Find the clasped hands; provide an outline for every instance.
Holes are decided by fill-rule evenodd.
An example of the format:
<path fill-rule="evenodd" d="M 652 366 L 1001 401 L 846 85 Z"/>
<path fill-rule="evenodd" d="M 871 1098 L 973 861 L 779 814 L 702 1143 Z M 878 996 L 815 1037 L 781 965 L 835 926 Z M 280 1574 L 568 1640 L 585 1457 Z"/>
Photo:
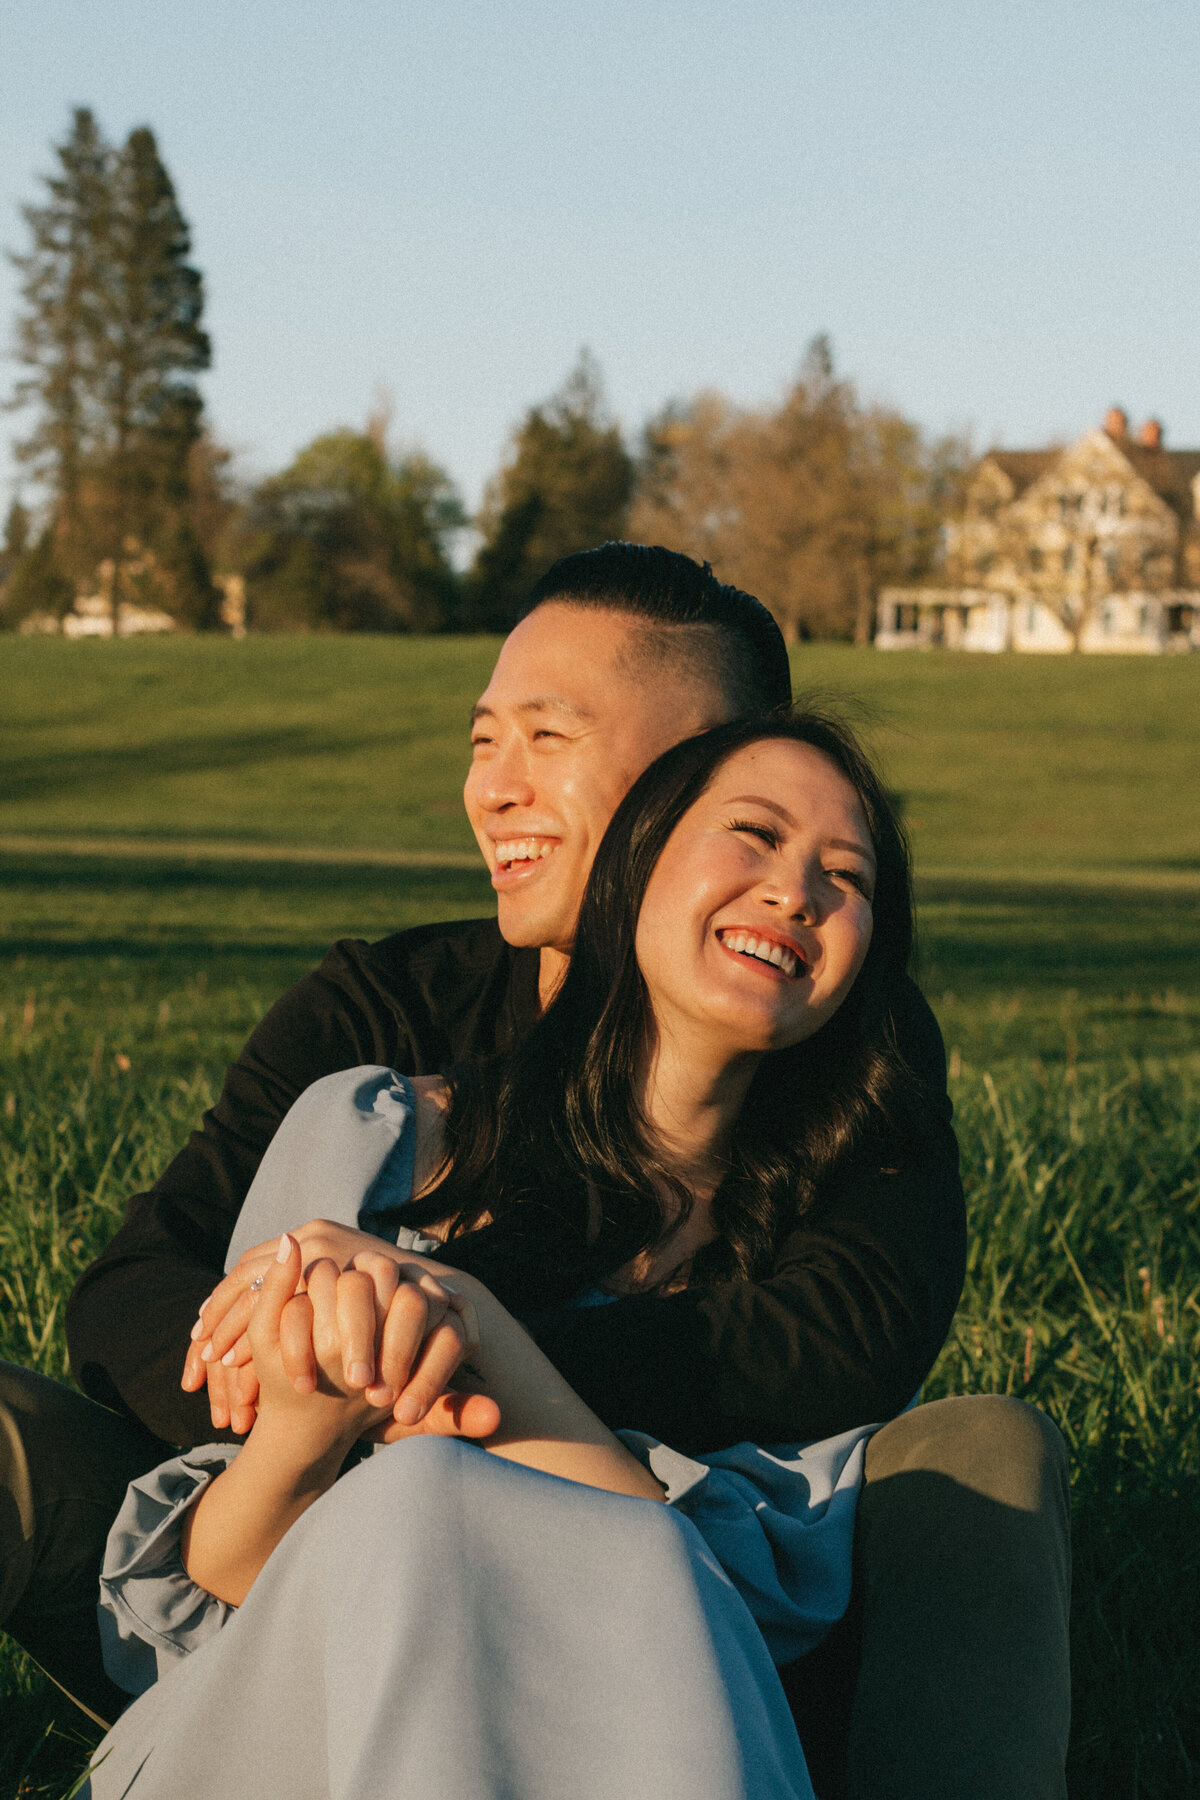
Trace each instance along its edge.
<path fill-rule="evenodd" d="M 479 1347 L 479 1327 L 470 1278 L 366 1234 L 318 1219 L 289 1234 L 295 1249 L 286 1263 L 279 1262 L 280 1239 L 249 1249 L 201 1307 L 182 1375 L 183 1389 L 196 1392 L 207 1383 L 212 1425 L 245 1435 L 257 1417 L 265 1357 L 299 1401 L 318 1393 L 362 1396 L 364 1433 L 389 1442 L 418 1432 L 482 1438 L 497 1430 L 500 1409 L 485 1394 L 451 1391 L 450 1382 Z M 267 1338 L 252 1328 L 260 1299 L 270 1289 L 272 1326 Z M 293 1266 L 288 1294 L 278 1292 L 288 1266 Z"/>

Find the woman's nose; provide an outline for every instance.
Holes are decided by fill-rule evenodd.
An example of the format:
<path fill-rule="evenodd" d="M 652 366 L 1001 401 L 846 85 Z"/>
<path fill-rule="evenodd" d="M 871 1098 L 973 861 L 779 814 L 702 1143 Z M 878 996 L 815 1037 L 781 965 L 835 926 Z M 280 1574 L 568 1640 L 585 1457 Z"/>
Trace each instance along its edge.
<path fill-rule="evenodd" d="M 819 891 L 816 876 L 806 865 L 798 864 L 787 870 L 781 870 L 776 880 L 769 885 L 768 891 L 764 896 L 768 905 L 777 907 L 786 917 L 806 923 L 815 923 L 819 908 Z"/>

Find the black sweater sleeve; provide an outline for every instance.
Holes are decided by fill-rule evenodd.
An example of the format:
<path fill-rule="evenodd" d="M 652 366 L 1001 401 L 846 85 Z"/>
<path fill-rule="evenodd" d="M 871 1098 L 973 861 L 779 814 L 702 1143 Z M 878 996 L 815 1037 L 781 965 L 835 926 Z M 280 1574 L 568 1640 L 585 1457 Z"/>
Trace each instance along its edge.
<path fill-rule="evenodd" d="M 265 1150 L 289 1106 L 310 1083 L 332 1070 L 380 1061 L 419 1071 L 422 1060 L 399 1008 L 383 1008 L 358 943 L 335 945 L 319 969 L 298 982 L 271 1008 L 227 1072 L 220 1098 L 154 1186 L 131 1200 L 122 1227 L 77 1284 L 67 1307 L 66 1326 L 72 1368 L 85 1394 L 129 1412 L 166 1441 L 188 1445 L 213 1438 L 206 1394 L 185 1394 L 179 1384 L 189 1333 L 201 1303 L 220 1278 L 238 1210 Z"/>
<path fill-rule="evenodd" d="M 911 1400 L 933 1364 L 957 1305 L 965 1270 L 966 1225 L 940 1031 L 923 997 L 910 985 L 898 1020 L 900 1049 L 924 1088 L 929 1107 L 920 1155 L 889 1172 L 886 1146 L 877 1146 L 817 1202 L 785 1244 L 768 1280 L 689 1288 L 676 1296 L 634 1296 L 603 1306 L 555 1313 L 536 1333 L 544 1349 L 579 1393 L 610 1426 L 643 1429 L 682 1449 L 717 1449 L 738 1441 L 776 1442 L 820 1439 L 859 1424 L 890 1418 Z"/>

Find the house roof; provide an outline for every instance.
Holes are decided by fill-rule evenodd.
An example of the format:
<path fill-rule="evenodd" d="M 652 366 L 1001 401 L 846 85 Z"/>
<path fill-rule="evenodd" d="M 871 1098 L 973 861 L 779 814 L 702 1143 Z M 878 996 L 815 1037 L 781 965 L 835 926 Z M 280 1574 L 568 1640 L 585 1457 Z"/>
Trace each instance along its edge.
<path fill-rule="evenodd" d="M 1176 511 L 1186 518 L 1195 516 L 1192 484 L 1200 469 L 1200 450 L 1153 449 L 1128 439 L 1113 439 L 1114 443 L 1133 469 Z M 982 460 L 998 466 L 1013 483 L 1014 498 L 1051 470 L 1064 453 L 1062 448 L 1047 450 L 992 450 Z"/>
<path fill-rule="evenodd" d="M 1061 450 L 992 451 L 983 459 L 999 466 L 1012 482 L 1016 496 L 1020 494 L 1030 485 L 1050 470 L 1061 454 Z"/>
<path fill-rule="evenodd" d="M 1181 450 L 1155 449 L 1131 443 L 1120 443 L 1118 447 L 1137 473 L 1170 505 L 1185 517 L 1192 517 L 1194 512 L 1192 482 L 1200 470 L 1200 450 Z"/>

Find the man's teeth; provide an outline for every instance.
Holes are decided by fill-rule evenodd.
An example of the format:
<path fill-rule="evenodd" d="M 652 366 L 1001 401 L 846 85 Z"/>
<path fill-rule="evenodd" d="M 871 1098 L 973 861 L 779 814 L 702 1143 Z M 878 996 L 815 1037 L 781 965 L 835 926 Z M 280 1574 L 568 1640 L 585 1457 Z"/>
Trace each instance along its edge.
<path fill-rule="evenodd" d="M 744 932 L 722 934 L 722 942 L 737 953 L 747 955 L 768 963 L 780 969 L 787 976 L 794 978 L 800 959 L 788 948 L 776 942 Z"/>
<path fill-rule="evenodd" d="M 532 838 L 504 842 L 496 845 L 496 855 L 499 866 L 507 867 L 516 862 L 541 860 L 549 855 L 556 846 L 552 841 Z"/>

